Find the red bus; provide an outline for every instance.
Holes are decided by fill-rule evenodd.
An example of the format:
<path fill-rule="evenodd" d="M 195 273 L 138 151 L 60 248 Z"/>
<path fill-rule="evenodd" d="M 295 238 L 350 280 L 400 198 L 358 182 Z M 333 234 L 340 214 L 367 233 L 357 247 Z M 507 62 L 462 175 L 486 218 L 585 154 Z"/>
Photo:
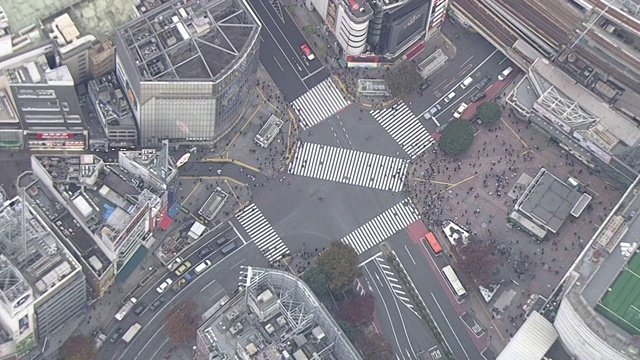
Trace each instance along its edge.
<path fill-rule="evenodd" d="M 441 246 L 435 236 L 432 232 L 430 232 L 425 235 L 426 239 L 429 244 L 431 248 L 431 249 L 435 255 L 439 255 L 442 251 L 442 250 Z"/>

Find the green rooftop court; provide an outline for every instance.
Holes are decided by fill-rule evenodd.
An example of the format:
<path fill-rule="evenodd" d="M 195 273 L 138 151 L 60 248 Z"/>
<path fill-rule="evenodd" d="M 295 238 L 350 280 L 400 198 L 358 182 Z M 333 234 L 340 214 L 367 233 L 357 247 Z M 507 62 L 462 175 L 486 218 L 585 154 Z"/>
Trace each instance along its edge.
<path fill-rule="evenodd" d="M 596 309 L 599 313 L 627 332 L 632 335 L 636 335 L 640 334 L 640 255 L 635 254 L 629 260 L 609 289 L 602 298 Z"/>

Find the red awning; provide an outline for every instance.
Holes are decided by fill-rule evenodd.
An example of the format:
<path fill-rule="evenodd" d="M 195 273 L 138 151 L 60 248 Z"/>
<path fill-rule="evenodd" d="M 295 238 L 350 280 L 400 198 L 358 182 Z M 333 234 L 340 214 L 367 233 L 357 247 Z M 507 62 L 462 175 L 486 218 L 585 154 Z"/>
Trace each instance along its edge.
<path fill-rule="evenodd" d="M 160 222 L 159 226 L 162 230 L 166 230 L 171 224 L 174 221 L 170 217 L 165 214 L 164 215 L 161 221 Z"/>
<path fill-rule="evenodd" d="M 406 53 L 406 57 L 411 60 L 412 59 L 416 56 L 425 48 L 425 44 L 424 40 L 419 42 L 414 48 L 410 50 Z"/>

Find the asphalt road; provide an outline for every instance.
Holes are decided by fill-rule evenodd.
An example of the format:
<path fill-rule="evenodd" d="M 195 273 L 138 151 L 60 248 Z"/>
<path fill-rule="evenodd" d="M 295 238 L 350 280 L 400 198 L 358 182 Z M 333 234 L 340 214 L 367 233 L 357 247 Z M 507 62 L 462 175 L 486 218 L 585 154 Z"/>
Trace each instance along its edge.
<path fill-rule="evenodd" d="M 119 326 L 124 333 L 132 325 L 137 322 L 141 323 L 143 327 L 132 343 L 127 345 L 120 338 L 114 345 L 107 341 L 101 349 L 98 359 L 149 359 L 150 349 L 159 350 L 166 343 L 167 337 L 163 330 L 163 325 L 166 314 L 171 307 L 186 299 L 195 299 L 200 306 L 199 311 L 204 312 L 225 294 L 231 293 L 237 288 L 240 269 L 240 265 L 267 266 L 266 261 L 254 244 L 245 242 L 228 223 L 224 223 L 219 227 L 204 234 L 202 240 L 184 255 L 184 260 L 189 261 L 192 265 L 188 272 L 192 276 L 192 280 L 177 291 L 173 287 L 182 276 L 178 276 L 164 268 L 158 270 L 161 275 L 157 274 L 135 295 L 138 299 L 138 304 L 144 303 L 148 307 L 141 315 L 137 315 L 131 312 L 120 322 L 113 320 L 105 330 L 109 338 Z M 237 249 L 225 256 L 220 253 L 221 248 L 216 244 L 216 240 L 225 235 L 237 244 Z M 193 272 L 193 268 L 206 259 L 210 260 L 212 265 L 202 273 L 197 275 Z M 207 244 L 211 244 L 215 251 L 202 260 L 197 253 Z M 165 290 L 161 295 L 157 293 L 156 288 L 168 278 L 173 279 L 173 285 Z M 155 311 L 150 310 L 148 306 L 162 297 L 165 302 Z"/>
<path fill-rule="evenodd" d="M 404 267 L 441 331 L 456 359 L 482 359 L 480 353 L 486 346 L 482 345 L 482 341 L 476 337 L 460 318 L 460 314 L 466 307 L 465 300 L 458 301 L 453 294 L 442 274 L 440 269 L 449 263 L 443 255 L 436 257 L 421 244 L 416 244 L 411 240 L 406 232 L 401 232 L 393 238 L 393 246 L 397 257 Z M 468 293 L 474 290 L 467 289 Z"/>
<path fill-rule="evenodd" d="M 361 265 L 361 271 L 366 282 L 366 286 L 375 299 L 376 326 L 380 326 L 388 341 L 391 345 L 398 360 L 409 360 L 418 359 L 422 352 L 438 351 L 435 341 L 427 330 L 423 320 L 419 318 L 412 305 L 407 301 L 408 297 L 401 287 L 397 279 L 384 260 L 383 255 L 381 254 L 372 258 L 366 263 Z"/>
<path fill-rule="evenodd" d="M 316 53 L 316 60 L 307 60 L 300 47 L 306 40 L 284 7 L 281 6 L 279 1 L 250 0 L 249 4 L 262 23 L 260 50 L 259 59 L 285 98 L 286 102 L 291 102 L 328 77 L 330 72 L 323 66 Z M 315 54 L 315 49 L 311 49 Z"/>

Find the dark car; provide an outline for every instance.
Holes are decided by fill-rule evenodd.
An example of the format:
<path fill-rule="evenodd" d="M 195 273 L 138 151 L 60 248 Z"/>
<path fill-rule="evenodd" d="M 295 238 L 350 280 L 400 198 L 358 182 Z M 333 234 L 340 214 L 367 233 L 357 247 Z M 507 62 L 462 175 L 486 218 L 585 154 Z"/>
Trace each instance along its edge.
<path fill-rule="evenodd" d="M 426 80 L 419 86 L 419 90 L 417 90 L 421 93 L 423 92 L 431 86 L 431 81 L 427 80 Z"/>
<path fill-rule="evenodd" d="M 121 327 L 117 327 L 114 332 L 109 341 L 113 344 L 114 342 L 115 344 L 119 337 L 119 336 L 122 332 L 122 328 Z"/>
<path fill-rule="evenodd" d="M 483 91 L 478 91 L 471 96 L 470 101 L 473 102 L 471 103 L 476 102 L 486 97 L 486 93 Z"/>
<path fill-rule="evenodd" d="M 215 250 L 209 245 L 205 245 L 198 253 L 198 257 L 201 259 L 203 259 L 213 252 Z"/>
<path fill-rule="evenodd" d="M 141 315 L 144 311 L 146 309 L 146 305 L 144 303 L 140 303 L 134 310 L 134 313 L 137 315 Z"/>
<path fill-rule="evenodd" d="M 156 311 L 156 309 L 160 307 L 164 302 L 165 301 L 163 297 L 160 297 L 154 302 L 150 305 L 149 309 L 152 311 Z"/>
<path fill-rule="evenodd" d="M 489 83 L 491 80 L 491 76 L 487 75 L 481 79 L 477 85 L 477 88 L 481 90 L 485 88 Z"/>

